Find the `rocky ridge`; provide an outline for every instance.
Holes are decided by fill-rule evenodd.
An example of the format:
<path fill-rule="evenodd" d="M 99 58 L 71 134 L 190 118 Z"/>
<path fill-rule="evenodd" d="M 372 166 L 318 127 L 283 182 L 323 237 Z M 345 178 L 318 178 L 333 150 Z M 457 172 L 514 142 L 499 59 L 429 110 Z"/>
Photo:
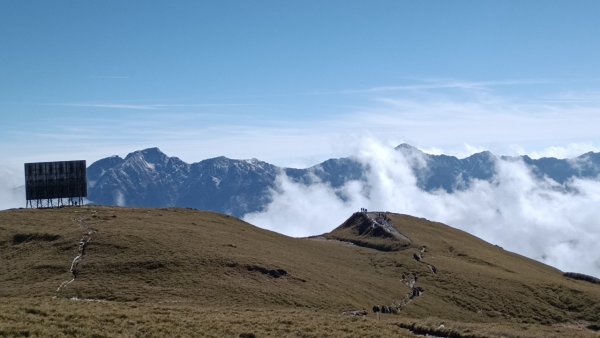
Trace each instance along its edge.
<path fill-rule="evenodd" d="M 272 191 L 278 189 L 277 180 L 278 175 L 284 174 L 292 181 L 307 185 L 319 182 L 336 189 L 353 180 L 365 181 L 370 165 L 352 157 L 331 159 L 305 169 L 279 167 L 257 159 L 241 160 L 219 157 L 189 164 L 176 157 L 169 157 L 156 147 L 130 153 L 124 158 L 113 156 L 102 159 L 91 164 L 88 169 L 88 199 L 96 204 L 138 207 L 184 207 L 221 212 L 240 217 L 251 212 L 263 211 L 272 200 Z M 444 190 L 450 193 L 466 189 L 476 180 L 492 181 L 496 174 L 496 164 L 499 159 L 510 161 L 522 161 L 540 179 L 548 179 L 564 185 L 574 178 L 597 179 L 600 174 L 600 153 L 587 153 L 572 159 L 541 158 L 533 159 L 527 156 L 515 157 L 497 156 L 489 152 L 481 152 L 462 159 L 452 156 L 427 154 L 407 144 L 402 144 L 395 149 L 405 156 L 417 180 L 418 187 L 426 191 Z"/>

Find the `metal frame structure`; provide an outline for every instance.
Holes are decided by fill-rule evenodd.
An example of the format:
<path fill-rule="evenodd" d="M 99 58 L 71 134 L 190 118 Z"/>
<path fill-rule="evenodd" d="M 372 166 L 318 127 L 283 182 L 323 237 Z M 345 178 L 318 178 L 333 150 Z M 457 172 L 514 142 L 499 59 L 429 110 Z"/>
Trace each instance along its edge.
<path fill-rule="evenodd" d="M 26 208 L 48 208 L 83 205 L 85 196 L 87 198 L 87 187 L 86 160 L 78 161 L 43 162 L 33 163 L 25 163 Z"/>

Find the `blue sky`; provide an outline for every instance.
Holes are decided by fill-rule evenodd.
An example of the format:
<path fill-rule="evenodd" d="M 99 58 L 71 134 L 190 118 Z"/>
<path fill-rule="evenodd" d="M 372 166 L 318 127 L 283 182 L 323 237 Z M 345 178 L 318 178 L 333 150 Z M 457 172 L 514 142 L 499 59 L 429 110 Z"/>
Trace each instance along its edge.
<path fill-rule="evenodd" d="M 361 136 L 370 136 L 391 143 L 408 142 L 432 152 L 447 152 L 459 155 L 485 149 L 506 154 L 520 153 L 565 156 L 599 148 L 600 140 L 596 127 L 600 125 L 599 2 L 593 1 L 101 1 L 9 1 L 0 1 L 0 155 L 11 164 L 22 165 L 22 161 L 84 159 L 89 161 L 152 146 L 190 162 L 221 155 L 237 158 L 255 157 L 283 165 L 304 166 L 332 156 L 346 156 Z"/>

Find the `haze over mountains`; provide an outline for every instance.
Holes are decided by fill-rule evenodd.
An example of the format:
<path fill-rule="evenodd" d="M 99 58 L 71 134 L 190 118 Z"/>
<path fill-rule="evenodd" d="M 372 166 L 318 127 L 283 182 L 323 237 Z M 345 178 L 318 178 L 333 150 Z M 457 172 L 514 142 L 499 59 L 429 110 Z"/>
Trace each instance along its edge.
<path fill-rule="evenodd" d="M 333 188 L 338 188 L 351 181 L 365 181 L 371 165 L 353 157 L 331 159 L 305 169 L 283 168 L 256 159 L 240 160 L 218 157 L 189 164 L 176 157 L 170 157 L 155 147 L 129 153 L 125 158 L 114 156 L 102 159 L 91 164 L 88 169 L 89 189 L 89 199 L 97 204 L 139 207 L 186 207 L 221 212 L 241 217 L 248 213 L 263 211 L 272 200 L 272 191 L 277 189 L 277 176 L 283 174 L 293 181 L 307 186 L 316 183 L 325 184 Z M 579 178 L 596 179 L 600 173 L 600 153 L 590 152 L 572 159 L 541 158 L 533 159 L 528 156 L 511 157 L 495 155 L 489 152 L 481 152 L 462 159 L 452 156 L 427 154 L 407 144 L 402 144 L 394 149 L 405 157 L 417 181 L 417 186 L 426 192 L 443 191 L 450 193 L 467 189 L 477 180 L 492 182 L 497 174 L 497 161 L 522 162 L 540 180 L 551 180 L 565 187 L 569 180 Z"/>

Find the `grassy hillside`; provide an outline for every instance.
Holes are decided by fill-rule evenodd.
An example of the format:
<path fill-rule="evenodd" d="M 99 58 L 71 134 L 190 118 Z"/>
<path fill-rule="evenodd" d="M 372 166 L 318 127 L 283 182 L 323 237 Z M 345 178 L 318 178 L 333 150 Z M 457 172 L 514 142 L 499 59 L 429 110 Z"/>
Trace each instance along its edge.
<path fill-rule="evenodd" d="M 593 329 L 600 326 L 600 285 L 564 278 L 560 271 L 489 244 L 465 233 L 442 224 L 408 216 L 391 214 L 389 218 L 397 231 L 409 239 L 399 251 L 383 251 L 321 236 L 308 239 L 295 239 L 264 230 L 225 215 L 181 209 L 134 209 L 89 207 L 47 210 L 15 210 L 0 212 L 0 336 L 165 336 L 296 336 L 300 337 L 345 336 L 414 336 L 412 331 L 436 330 L 438 334 L 470 336 L 598 336 Z M 90 239 L 77 266 L 75 280 L 57 291 L 61 284 L 72 279 L 70 268 L 82 238 Z M 370 311 L 374 305 L 398 306 L 399 314 L 382 315 L 380 320 Z M 342 314 L 346 310 L 364 310 L 369 312 L 368 317 L 355 317 Z M 424 291 L 420 296 L 411 297 L 413 286 Z M 375 238 L 374 243 L 380 244 L 386 238 Z M 364 233 L 357 243 L 367 240 Z"/>

